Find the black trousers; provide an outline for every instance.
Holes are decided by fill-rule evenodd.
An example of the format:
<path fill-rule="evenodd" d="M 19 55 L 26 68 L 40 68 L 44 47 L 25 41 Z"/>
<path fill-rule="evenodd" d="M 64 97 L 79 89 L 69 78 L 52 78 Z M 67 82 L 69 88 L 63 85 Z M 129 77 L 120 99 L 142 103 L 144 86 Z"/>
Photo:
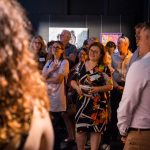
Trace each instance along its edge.
<path fill-rule="evenodd" d="M 119 131 L 117 125 L 118 120 L 117 119 L 117 110 L 119 106 L 119 104 L 121 100 L 123 92 L 124 91 L 121 91 L 117 89 L 114 88 L 111 92 L 110 102 L 111 110 L 111 118 L 110 127 L 111 133 L 110 137 L 111 135 L 111 140 L 113 141 L 117 141 L 118 135 L 119 135 Z M 125 82 L 124 84 L 124 82 L 121 82 L 117 84 L 119 84 L 119 85 L 124 87 Z"/>

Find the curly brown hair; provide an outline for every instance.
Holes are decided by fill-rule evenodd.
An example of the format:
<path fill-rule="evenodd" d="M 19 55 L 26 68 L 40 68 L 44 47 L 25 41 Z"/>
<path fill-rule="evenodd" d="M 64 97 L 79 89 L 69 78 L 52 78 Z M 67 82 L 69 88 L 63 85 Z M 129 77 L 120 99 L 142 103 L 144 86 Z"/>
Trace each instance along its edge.
<path fill-rule="evenodd" d="M 25 132 L 28 132 L 30 124 L 29 121 L 31 119 L 33 110 L 33 106 L 36 101 L 38 101 L 40 105 L 38 106 L 45 107 L 48 111 L 49 107 L 49 103 L 46 86 L 43 79 L 38 70 L 37 64 L 34 60 L 33 52 L 32 54 L 29 50 L 30 32 L 30 27 L 29 22 L 25 15 L 24 11 L 18 2 L 14 0 L 0 0 L 0 141 L 7 141 L 11 140 L 11 138 L 17 134 L 21 134 Z"/>

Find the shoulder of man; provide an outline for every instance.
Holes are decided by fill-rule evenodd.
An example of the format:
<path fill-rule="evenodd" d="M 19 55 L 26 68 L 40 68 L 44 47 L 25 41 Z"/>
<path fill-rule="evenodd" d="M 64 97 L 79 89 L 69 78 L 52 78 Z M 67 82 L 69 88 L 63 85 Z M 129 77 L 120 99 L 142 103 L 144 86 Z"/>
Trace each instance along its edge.
<path fill-rule="evenodd" d="M 77 49 L 76 46 L 70 43 L 67 43 L 69 44 L 65 47 L 68 48 L 73 49 Z"/>
<path fill-rule="evenodd" d="M 115 59 L 119 57 L 121 55 L 119 54 L 121 53 L 117 52 L 112 55 L 112 59 Z"/>

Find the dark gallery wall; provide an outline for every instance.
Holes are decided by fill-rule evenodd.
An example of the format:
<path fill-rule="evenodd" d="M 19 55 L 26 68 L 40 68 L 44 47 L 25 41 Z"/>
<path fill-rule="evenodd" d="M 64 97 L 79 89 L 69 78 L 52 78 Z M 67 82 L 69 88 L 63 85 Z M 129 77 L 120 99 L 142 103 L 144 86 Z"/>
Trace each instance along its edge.
<path fill-rule="evenodd" d="M 41 34 L 47 42 L 49 37 L 48 28 L 51 27 L 85 27 L 89 29 L 89 36 L 95 36 L 99 37 L 100 33 L 116 32 L 120 32 L 128 36 L 130 39 L 134 39 L 134 26 L 137 23 L 143 21 L 148 21 L 150 17 L 149 16 L 150 0 L 89 0 L 91 1 L 85 0 L 33 0 L 29 1 L 25 0 L 20 0 L 21 3 L 25 8 L 28 16 L 31 21 L 33 28 L 33 32 L 36 34 Z M 131 43 L 134 49 L 135 44 L 133 40 Z"/>

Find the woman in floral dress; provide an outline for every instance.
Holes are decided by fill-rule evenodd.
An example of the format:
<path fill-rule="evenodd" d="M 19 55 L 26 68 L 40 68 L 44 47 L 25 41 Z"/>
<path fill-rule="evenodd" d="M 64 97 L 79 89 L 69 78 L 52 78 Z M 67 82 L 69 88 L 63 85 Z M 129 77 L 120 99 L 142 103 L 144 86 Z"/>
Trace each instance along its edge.
<path fill-rule="evenodd" d="M 79 150 L 83 150 L 86 140 L 88 134 L 90 135 L 91 149 L 94 150 L 98 150 L 101 139 L 101 133 L 104 131 L 109 119 L 109 107 L 108 103 L 109 99 L 109 92 L 112 88 L 112 80 L 110 71 L 107 65 L 105 65 L 105 56 L 104 47 L 101 43 L 97 42 L 95 42 L 89 46 L 89 60 L 84 63 L 81 67 L 74 72 L 75 76 L 74 77 L 71 81 L 71 86 L 76 90 L 78 94 L 78 98 L 76 104 L 76 114 L 75 118 L 76 124 L 76 138 L 78 149 Z"/>

